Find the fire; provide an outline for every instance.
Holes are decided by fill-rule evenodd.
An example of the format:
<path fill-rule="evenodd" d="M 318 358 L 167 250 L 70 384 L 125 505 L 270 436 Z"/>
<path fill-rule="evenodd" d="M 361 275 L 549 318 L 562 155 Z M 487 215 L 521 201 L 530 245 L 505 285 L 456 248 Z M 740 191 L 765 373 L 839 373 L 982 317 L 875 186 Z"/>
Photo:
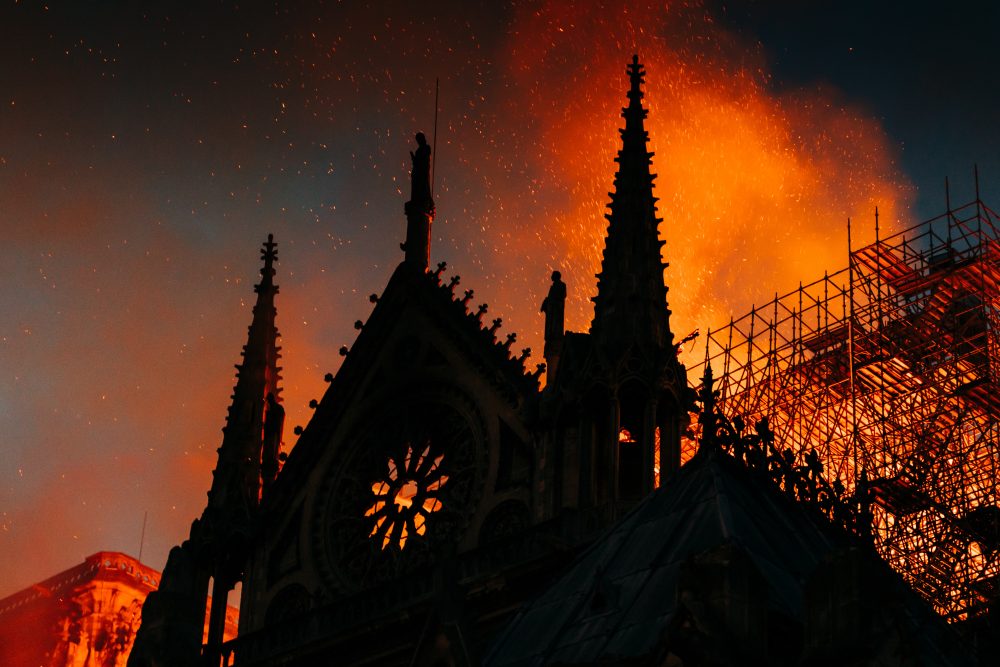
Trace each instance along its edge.
<path fill-rule="evenodd" d="M 458 156 L 458 163 L 439 162 L 433 259 L 447 259 L 463 276 L 462 286 L 475 288 L 477 301 L 490 303 L 490 317 L 500 316 L 537 355 L 542 348 L 542 319 L 538 309 L 552 269 L 560 269 L 569 288 L 566 317 L 569 330 L 587 331 L 606 229 L 605 213 L 614 176 L 626 86 L 625 63 L 637 52 L 647 71 L 644 100 L 661 218 L 672 327 L 677 337 L 726 323 L 730 316 L 796 287 L 799 282 L 841 267 L 848 247 L 846 219 L 854 217 L 853 246 L 871 243 L 875 232 L 869 219 L 878 205 L 883 235 L 893 232 L 907 216 L 913 189 L 894 164 L 896 150 L 875 118 L 826 87 L 782 91 L 771 79 L 766 58 L 757 45 L 721 27 L 701 3 L 622 3 L 555 0 L 517 8 L 485 80 L 475 82 L 485 94 L 442 108 L 441 156 Z M 403 507 L 408 496 L 373 489 L 379 511 Z M 683 351 L 688 366 L 702 357 L 704 336 Z M 382 539 L 397 534 L 381 525 Z"/>
<path fill-rule="evenodd" d="M 419 489 L 418 485 L 412 480 L 408 480 L 398 489 L 392 501 L 401 509 L 412 507 L 413 499 L 416 495 Z"/>
<path fill-rule="evenodd" d="M 659 489 L 661 482 L 661 435 L 660 428 L 656 427 L 654 431 L 654 460 L 653 464 L 654 474 L 654 487 Z"/>
<path fill-rule="evenodd" d="M 659 488 L 661 479 L 660 470 L 660 457 L 661 439 L 660 428 L 656 427 L 654 431 L 654 458 L 653 462 L 654 484 L 654 488 Z M 635 444 L 635 439 L 629 430 L 625 428 L 620 428 L 618 436 L 618 440 L 620 444 Z"/>
<path fill-rule="evenodd" d="M 587 331 L 606 229 L 604 215 L 614 177 L 626 86 L 625 65 L 636 52 L 647 69 L 645 102 L 660 216 L 673 329 L 678 339 L 698 328 L 703 332 L 811 277 L 841 266 L 847 246 L 846 219 L 865 220 L 878 204 L 884 233 L 906 215 L 913 189 L 894 165 L 895 149 L 876 120 L 831 89 L 777 90 L 759 45 L 724 29 L 697 1 L 664 4 L 650 0 L 633 3 L 554 0 L 514 9 L 505 36 L 479 67 L 479 53 L 456 65 L 455 79 L 442 79 L 441 122 L 436 160 L 438 216 L 433 230 L 432 261 L 444 259 L 480 302 L 518 334 L 518 345 L 535 351 L 527 367 L 541 361 L 543 320 L 538 311 L 552 269 L 560 269 L 569 288 L 565 320 L 569 330 Z M 294 322 L 282 321 L 286 360 L 300 370 L 286 373 L 285 403 L 289 424 L 304 424 L 311 415 L 301 406 L 323 392 L 322 373 L 331 361 L 329 342 Z M 315 283 L 282 292 L 279 312 L 305 313 L 322 320 L 314 295 L 330 288 L 327 276 Z M 685 348 L 685 364 L 701 358 L 703 336 Z M 871 241 L 871 225 L 854 224 L 855 245 Z M 418 81 L 424 73 L 392 65 L 396 79 Z M 401 136 L 397 176 L 405 180 L 409 162 Z M 352 287 L 365 294 L 380 287 L 382 275 Z M 467 76 L 471 68 L 482 74 L 472 83 Z M 397 221 L 397 237 L 403 233 L 401 214 Z M 434 89 L 420 91 L 430 101 Z M 356 273 L 344 273 L 348 285 Z"/>
<path fill-rule="evenodd" d="M 841 266 L 847 248 L 846 221 L 849 216 L 868 219 L 878 204 L 884 232 L 907 210 L 912 190 L 893 164 L 894 149 L 876 122 L 829 90 L 775 91 L 759 47 L 725 31 L 698 3 L 670 4 L 647 2 L 623 8 L 614 3 L 585 3 L 566 0 L 522 10 L 515 16 L 506 63 L 510 118 L 531 118 L 525 127 L 506 133 L 505 140 L 523 153 L 526 173 L 539 175 L 526 186 L 530 194 L 504 199 L 503 218 L 512 224 L 485 228 L 504 255 L 496 260 L 511 277 L 532 258 L 539 267 L 531 295 L 541 294 L 545 270 L 560 268 L 568 282 L 567 327 L 585 331 L 592 316 L 591 302 L 604 239 L 607 192 L 612 186 L 626 84 L 624 65 L 634 51 L 645 65 L 647 121 L 664 240 L 672 324 L 677 337 L 727 321 L 731 314 L 793 287 L 802 278 Z M 537 311 L 536 297 L 527 302 L 508 302 L 520 316 Z M 855 232 L 855 243 L 869 240 L 871 224 Z"/>
<path fill-rule="evenodd" d="M 804 460 L 810 453 L 822 460 L 826 476 L 870 506 L 874 546 L 941 614 L 954 621 L 986 613 L 988 594 L 1000 569 L 996 473 L 997 403 L 993 395 L 995 341 L 996 285 L 1000 284 L 1000 268 L 995 260 L 1000 216 L 977 201 L 853 251 L 847 268 L 792 291 L 711 332 L 708 349 L 723 412 L 753 421 L 766 416 L 777 447 Z"/>

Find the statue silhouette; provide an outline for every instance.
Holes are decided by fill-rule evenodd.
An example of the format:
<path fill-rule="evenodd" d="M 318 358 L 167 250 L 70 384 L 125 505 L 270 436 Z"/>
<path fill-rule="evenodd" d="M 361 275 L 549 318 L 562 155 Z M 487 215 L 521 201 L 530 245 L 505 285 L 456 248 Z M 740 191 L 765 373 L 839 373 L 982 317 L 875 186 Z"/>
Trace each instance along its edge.
<path fill-rule="evenodd" d="M 415 138 L 418 145 L 416 151 L 410 151 L 412 161 L 411 182 L 411 193 L 410 204 L 417 212 L 434 213 L 434 204 L 431 196 L 430 175 L 430 169 L 431 149 L 423 133 L 417 133 Z"/>
<path fill-rule="evenodd" d="M 567 291 L 565 283 L 561 281 L 561 274 L 558 270 L 551 274 L 552 284 L 547 296 L 541 305 L 541 312 L 545 313 L 545 323 L 544 340 L 548 342 L 561 339 L 564 334 L 564 310 Z"/>

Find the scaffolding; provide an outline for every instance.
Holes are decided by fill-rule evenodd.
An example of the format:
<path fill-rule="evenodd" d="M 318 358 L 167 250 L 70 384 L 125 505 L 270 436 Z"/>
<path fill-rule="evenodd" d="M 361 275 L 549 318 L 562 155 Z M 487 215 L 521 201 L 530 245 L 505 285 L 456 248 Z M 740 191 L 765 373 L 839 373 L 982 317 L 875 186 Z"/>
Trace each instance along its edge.
<path fill-rule="evenodd" d="M 749 423 L 767 417 L 777 446 L 790 449 L 801 458 L 812 450 L 819 454 L 830 482 L 840 481 L 848 494 L 862 486 L 872 500 L 872 534 L 877 550 L 939 613 L 954 621 L 980 617 L 997 594 L 1000 569 L 1000 510 L 998 496 L 1000 457 L 1000 399 L 998 383 L 1000 332 L 1000 218 L 977 197 L 976 201 L 886 238 L 879 238 L 877 216 L 875 243 L 850 251 L 848 267 L 755 308 L 707 336 L 706 361 L 694 368 L 691 377 L 700 377 L 704 363 L 710 363 L 718 378 L 720 408 L 731 416 L 740 415 Z"/>

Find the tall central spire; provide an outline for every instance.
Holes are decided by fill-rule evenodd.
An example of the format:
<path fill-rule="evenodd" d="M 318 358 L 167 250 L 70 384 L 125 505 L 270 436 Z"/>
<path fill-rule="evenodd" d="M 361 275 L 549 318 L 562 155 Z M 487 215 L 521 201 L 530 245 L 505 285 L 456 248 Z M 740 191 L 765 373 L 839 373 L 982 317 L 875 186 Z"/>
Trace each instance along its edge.
<path fill-rule="evenodd" d="M 591 332 L 602 345 L 621 348 L 633 342 L 646 346 L 662 349 L 672 344 L 663 272 L 665 267 L 661 257 L 661 249 L 664 244 L 659 238 L 658 226 L 661 219 L 657 218 L 652 186 L 655 176 L 650 171 L 652 153 L 647 151 L 648 134 L 643 126 L 648 111 L 642 107 L 642 87 L 645 71 L 635 55 L 627 70 L 630 81 L 627 107 L 623 108 L 625 127 L 621 130 L 622 146 L 615 160 L 618 166 L 607 217 L 609 223 L 598 286 Z"/>

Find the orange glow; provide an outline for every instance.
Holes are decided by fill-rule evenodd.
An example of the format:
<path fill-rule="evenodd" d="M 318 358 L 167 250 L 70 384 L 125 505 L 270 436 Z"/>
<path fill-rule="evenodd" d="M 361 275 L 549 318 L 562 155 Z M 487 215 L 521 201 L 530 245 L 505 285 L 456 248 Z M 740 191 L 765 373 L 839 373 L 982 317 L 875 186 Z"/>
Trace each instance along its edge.
<path fill-rule="evenodd" d="M 895 147 L 887 140 L 878 122 L 828 89 L 775 91 L 759 47 L 721 29 L 698 3 L 630 3 L 627 9 L 566 0 L 525 7 L 515 17 L 508 58 L 512 113 L 527 106 L 533 123 L 512 138 L 528 151 L 520 158 L 541 176 L 529 184 L 533 197 L 503 200 L 503 224 L 484 227 L 510 281 L 535 280 L 536 284 L 485 299 L 524 316 L 536 317 L 535 326 L 518 334 L 534 349 L 540 349 L 541 318 L 536 313 L 548 269 L 559 268 L 569 288 L 565 319 L 568 330 L 587 330 L 593 314 L 591 302 L 607 226 L 604 216 L 613 181 L 627 80 L 624 66 L 634 51 L 646 67 L 645 100 L 655 182 L 667 270 L 672 329 L 678 337 L 728 321 L 729 315 L 795 286 L 800 279 L 840 266 L 847 246 L 846 219 L 850 216 L 867 222 L 856 226 L 854 244 L 870 240 L 874 233 L 869 220 L 878 204 L 884 233 L 906 214 L 913 191 L 894 164 Z M 703 349 L 695 342 L 683 352 L 699 360 Z M 540 267 L 537 275 L 521 270 L 532 263 Z"/>
<path fill-rule="evenodd" d="M 5 452 L 12 476 L 1 522 L 0 558 L 9 590 L 62 568 L 61 554 L 91 552 L 110 544 L 129 544 L 150 507 L 147 559 L 160 565 L 202 511 L 250 314 L 257 273 L 256 244 L 271 230 L 280 244 L 278 322 L 281 333 L 286 451 L 296 444 L 292 429 L 313 419 L 309 400 L 322 398 L 340 362 L 336 348 L 354 342 L 352 322 L 372 312 L 366 295 L 381 292 L 401 253 L 412 132 L 431 129 L 435 74 L 442 74 L 433 263 L 444 259 L 479 303 L 519 336 L 515 347 L 535 350 L 528 367 L 541 361 L 543 318 L 537 311 L 555 267 L 567 282 L 566 324 L 570 330 L 586 331 L 606 224 L 603 217 L 613 176 L 626 83 L 625 64 L 637 52 L 648 70 L 645 104 L 657 178 L 673 329 L 679 336 L 714 325 L 841 262 L 846 216 L 862 219 L 879 202 L 883 223 L 904 216 L 910 192 L 894 164 L 895 151 L 871 113 L 832 89 L 779 90 L 757 46 L 717 25 L 695 2 L 541 0 L 501 12 L 507 21 L 488 41 L 432 37 L 379 18 L 371 29 L 325 20 L 329 39 L 289 39 L 274 64 L 284 92 L 314 90 L 290 131 L 270 126 L 274 90 L 258 85 L 268 103 L 243 105 L 267 122 L 236 125 L 226 104 L 222 116 L 188 118 L 180 141 L 160 127 L 123 134 L 154 139 L 93 159 L 98 141 L 70 131 L 81 150 L 67 150 L 63 115 L 50 123 L 20 96 L 3 125 L 17 147 L 29 139 L 40 148 L 6 155 L 3 207 L 8 240 L 15 238 L 13 298 L 2 363 L 13 386 Z M 123 478 L 149 483 L 108 484 L 102 472 L 110 461 Z M 157 156 L 152 174 L 126 156 Z M 47 87 L 37 86 L 35 103 L 45 110 Z M 399 46 L 419 50 L 403 58 L 383 35 Z M 699 357 L 704 336 L 684 351 Z M 79 91 L 102 91 L 81 78 Z M 335 135 L 347 142 L 314 143 Z M 369 49 L 375 31 L 381 48 Z"/>
<path fill-rule="evenodd" d="M 654 472 L 654 488 L 659 488 L 661 479 L 660 473 L 661 459 L 660 451 L 661 449 L 661 435 L 660 428 L 656 427 L 654 434 L 654 460 L 653 464 Z"/>
<path fill-rule="evenodd" d="M 405 548 L 407 539 L 413 535 L 424 535 L 426 531 L 426 521 L 430 514 L 440 509 L 441 505 L 438 495 L 449 478 L 438 470 L 444 455 L 438 455 L 428 464 L 430 453 L 429 442 L 415 458 L 412 444 L 408 446 L 401 465 L 397 465 L 397 460 L 390 456 L 385 479 L 374 482 L 371 487 L 374 500 L 364 515 L 374 520 L 369 536 L 381 541 L 381 549 L 385 550 L 391 545 L 397 545 L 399 549 Z"/>
<path fill-rule="evenodd" d="M 415 481 L 411 480 L 405 482 L 401 488 L 397 492 L 393 500 L 394 503 L 400 508 L 410 508 L 412 505 L 412 500 L 418 492 L 419 488 Z"/>
<path fill-rule="evenodd" d="M 36 667 L 40 665 L 58 665 L 62 667 L 87 667 L 93 665 L 125 667 L 140 623 L 141 611 L 147 595 L 159 585 L 161 573 L 120 552 L 99 552 L 88 557 L 80 564 L 0 600 L 0 662 L 6 667 Z M 224 642 L 236 638 L 239 610 L 229 605 L 225 613 Z M 207 637 L 209 612 L 212 600 L 208 597 L 203 638 Z"/>
<path fill-rule="evenodd" d="M 625 64 L 637 52 L 647 72 L 644 99 L 661 224 L 672 329 L 679 338 L 698 328 L 703 335 L 681 351 L 688 367 L 701 360 L 705 332 L 748 308 L 794 288 L 800 281 L 841 267 L 847 247 L 846 218 L 854 217 L 854 246 L 873 241 L 873 225 L 864 223 L 878 204 L 883 234 L 891 233 L 907 215 L 914 191 L 895 164 L 896 151 L 877 120 L 832 89 L 777 90 L 759 46 L 723 29 L 696 0 L 669 4 L 642 0 L 625 8 L 575 0 L 558 0 L 515 9 L 504 54 L 494 65 L 504 81 L 503 95 L 489 99 L 496 121 L 469 133 L 459 124 L 449 130 L 481 180 L 478 204 L 465 193 L 450 192 L 444 171 L 433 257 L 450 261 L 476 291 L 476 298 L 518 333 L 518 341 L 536 351 L 528 365 L 541 361 L 543 318 L 538 309 L 552 269 L 560 269 L 567 284 L 566 329 L 586 332 L 593 314 L 592 302 L 607 226 L 604 216 L 613 183 L 627 82 Z M 289 424 L 306 422 L 305 399 L 323 392 L 319 372 L 298 373 L 284 394 Z M 287 357 L 329 359 L 328 348 L 310 349 L 308 332 L 282 320 Z M 279 310 L 311 312 L 312 294 L 329 286 L 325 279 L 308 289 L 283 293 Z M 468 243 L 472 256 L 454 252 L 447 242 Z M 480 265 L 487 268 L 486 278 L 475 276 Z"/>
<path fill-rule="evenodd" d="M 979 202 L 952 209 L 947 215 L 880 239 L 878 243 L 853 249 L 849 268 L 804 285 L 712 332 L 707 347 L 713 369 L 723 369 L 714 379 L 721 410 L 750 424 L 766 416 L 776 446 L 803 458 L 814 451 L 824 466 L 824 473 L 850 493 L 861 487 L 870 499 L 874 544 L 879 553 L 943 615 L 953 621 L 987 613 L 990 590 L 1000 569 L 1000 552 L 982 548 L 982 539 L 996 543 L 998 403 L 994 398 L 998 268 L 995 260 L 1000 217 Z M 687 438 L 692 452 L 697 438 Z"/>
<path fill-rule="evenodd" d="M 627 429 L 623 428 L 619 432 L 618 439 L 620 443 L 633 443 L 634 441 L 632 435 Z"/>

